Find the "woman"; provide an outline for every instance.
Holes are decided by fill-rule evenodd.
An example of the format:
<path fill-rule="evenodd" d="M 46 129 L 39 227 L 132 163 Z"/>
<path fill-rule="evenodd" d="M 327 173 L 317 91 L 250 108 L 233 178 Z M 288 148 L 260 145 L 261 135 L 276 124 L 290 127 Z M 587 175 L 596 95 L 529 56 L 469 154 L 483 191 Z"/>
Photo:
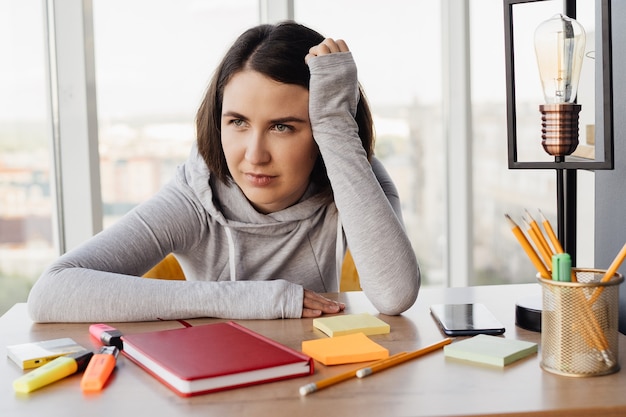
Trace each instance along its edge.
<path fill-rule="evenodd" d="M 344 41 L 323 38 L 319 33 L 289 21 L 276 25 L 262 25 L 248 30 L 237 39 L 217 69 L 196 117 L 198 139 L 186 163 L 179 167 L 174 179 L 151 199 L 134 209 L 117 223 L 55 261 L 34 285 L 27 302 L 33 321 L 110 322 L 201 317 L 252 319 L 313 317 L 342 311 L 344 306 L 317 293 L 337 291 L 341 262 L 348 246 L 358 268 L 362 290 L 382 314 L 400 314 L 415 302 L 420 284 L 419 268 L 403 225 L 396 190 L 380 162 L 372 157 L 373 131 L 369 109 L 358 84 L 355 65 Z M 184 271 L 187 281 L 170 281 L 139 278 L 168 253 L 175 253 Z"/>

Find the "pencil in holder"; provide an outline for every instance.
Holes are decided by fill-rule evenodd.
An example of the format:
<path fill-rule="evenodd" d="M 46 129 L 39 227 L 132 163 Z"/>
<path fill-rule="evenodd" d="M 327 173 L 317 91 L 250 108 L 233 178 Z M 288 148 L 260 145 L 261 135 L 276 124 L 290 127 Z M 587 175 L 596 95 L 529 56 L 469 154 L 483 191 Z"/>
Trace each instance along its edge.
<path fill-rule="evenodd" d="M 618 346 L 619 286 L 625 278 L 618 273 L 609 279 L 601 282 L 606 270 L 573 268 L 576 277 L 576 281 L 568 282 L 545 279 L 537 276 L 542 288 L 541 360 L 540 365 L 547 372 L 568 376 L 598 376 L 617 372 L 620 368 L 618 361 Z"/>

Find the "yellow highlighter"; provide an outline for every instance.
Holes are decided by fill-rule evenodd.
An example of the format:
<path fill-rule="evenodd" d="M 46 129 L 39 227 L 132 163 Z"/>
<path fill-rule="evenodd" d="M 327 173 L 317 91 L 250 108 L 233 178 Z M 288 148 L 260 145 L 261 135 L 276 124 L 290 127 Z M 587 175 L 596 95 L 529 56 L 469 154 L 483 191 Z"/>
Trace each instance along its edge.
<path fill-rule="evenodd" d="M 48 363 L 16 379 L 13 383 L 14 390 L 18 393 L 28 393 L 64 378 L 75 373 L 84 371 L 93 355 L 93 352 L 86 350 L 59 357 Z"/>

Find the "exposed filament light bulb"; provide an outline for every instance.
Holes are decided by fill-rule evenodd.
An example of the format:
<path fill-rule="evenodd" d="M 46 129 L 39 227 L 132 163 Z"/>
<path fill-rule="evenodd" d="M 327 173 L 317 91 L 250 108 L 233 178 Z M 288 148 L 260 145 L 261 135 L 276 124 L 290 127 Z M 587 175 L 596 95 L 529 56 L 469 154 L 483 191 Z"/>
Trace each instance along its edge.
<path fill-rule="evenodd" d="M 576 148 L 578 144 L 578 116 L 581 106 L 575 103 L 579 79 L 583 61 L 586 39 L 584 28 L 575 20 L 561 14 L 557 14 L 539 25 L 534 33 L 535 49 L 544 96 L 546 104 L 539 106 L 542 114 L 542 144 L 547 153 L 556 156 L 563 156 L 571 154 Z"/>

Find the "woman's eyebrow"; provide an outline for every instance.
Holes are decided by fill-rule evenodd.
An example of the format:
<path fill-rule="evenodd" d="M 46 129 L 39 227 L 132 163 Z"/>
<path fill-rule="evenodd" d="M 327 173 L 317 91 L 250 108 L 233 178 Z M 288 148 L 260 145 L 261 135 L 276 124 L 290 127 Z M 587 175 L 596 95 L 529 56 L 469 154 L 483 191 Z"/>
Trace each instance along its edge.
<path fill-rule="evenodd" d="M 272 124 L 277 124 L 298 123 L 308 123 L 308 119 L 303 118 L 295 116 L 286 116 L 272 119 L 269 122 Z M 247 117 L 235 111 L 226 111 L 222 113 L 222 117 L 231 117 L 244 120 L 248 120 Z"/>
<path fill-rule="evenodd" d="M 247 118 L 243 115 L 233 111 L 226 111 L 222 113 L 222 117 L 231 117 L 239 119 L 247 120 Z"/>
<path fill-rule="evenodd" d="M 276 124 L 297 123 L 308 123 L 308 120 L 294 116 L 287 116 L 286 117 L 276 118 L 278 119 L 273 119 L 270 121 L 272 124 Z"/>

